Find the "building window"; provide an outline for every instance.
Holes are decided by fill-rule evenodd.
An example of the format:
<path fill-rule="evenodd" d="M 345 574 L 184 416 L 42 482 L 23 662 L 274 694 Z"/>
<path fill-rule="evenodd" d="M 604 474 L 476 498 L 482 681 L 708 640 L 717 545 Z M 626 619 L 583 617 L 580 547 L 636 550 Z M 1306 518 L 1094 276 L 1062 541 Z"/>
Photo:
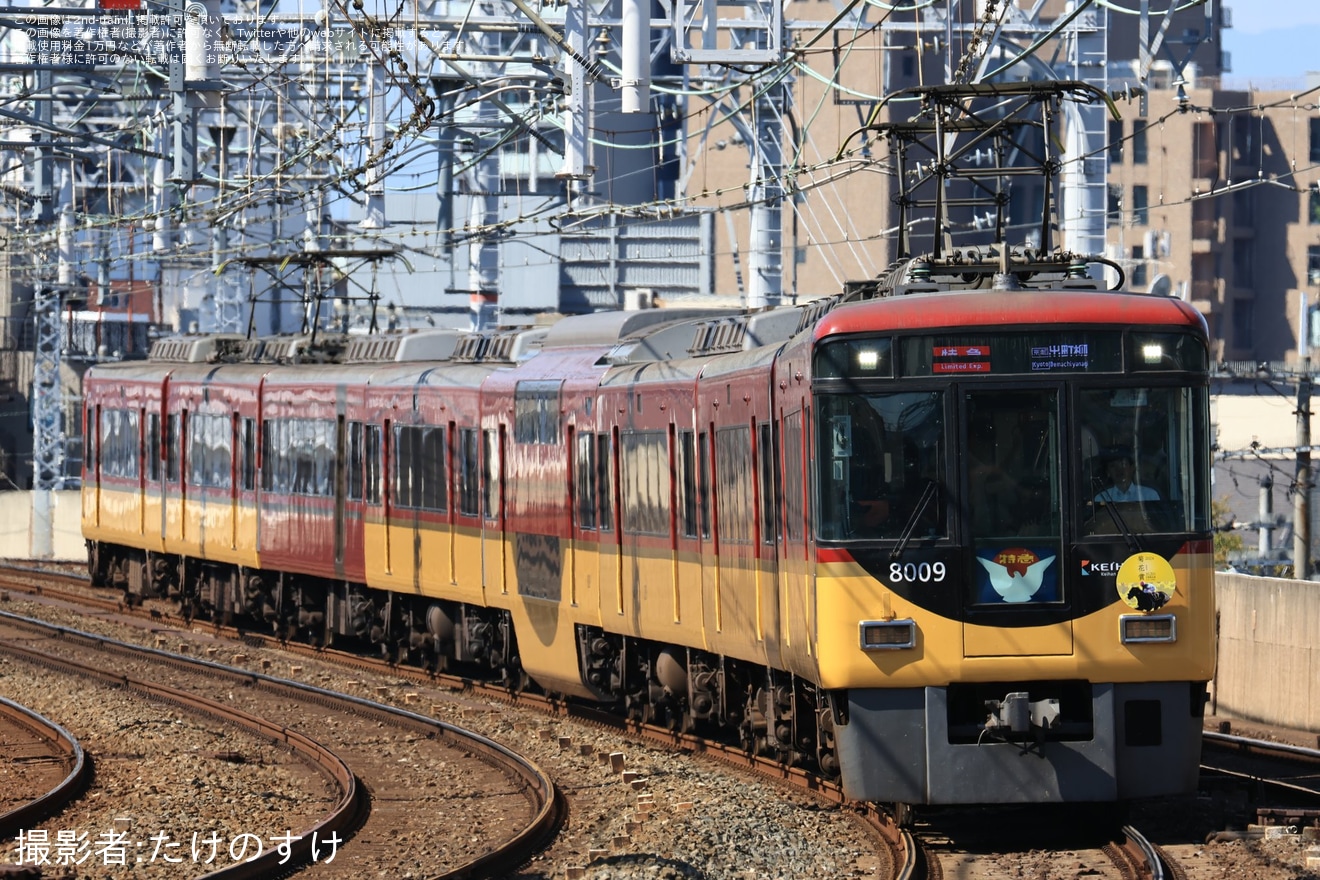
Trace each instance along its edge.
<path fill-rule="evenodd" d="M 1309 222 L 1313 225 L 1320 224 L 1320 188 L 1313 186 L 1309 191 L 1309 211 L 1308 209 Z"/>
<path fill-rule="evenodd" d="M 1209 198 L 1199 198 L 1192 202 L 1192 232 L 1193 238 L 1202 239 L 1214 239 L 1217 234 L 1217 199 Z"/>
<path fill-rule="evenodd" d="M 1132 265 L 1129 284 L 1132 287 L 1143 287 L 1148 283 L 1147 276 L 1147 267 L 1143 245 L 1134 245 L 1131 250 L 1132 254 Z"/>
<path fill-rule="evenodd" d="M 1260 125 L 1260 118 L 1243 115 L 1233 117 L 1232 127 L 1233 143 L 1235 160 L 1255 164 L 1259 158 L 1258 141 L 1255 135 L 1256 126 Z"/>
<path fill-rule="evenodd" d="M 1193 176 L 1200 178 L 1213 178 L 1218 176 L 1218 151 L 1214 122 L 1199 122 L 1194 125 L 1193 132 Z"/>
<path fill-rule="evenodd" d="M 1134 164 L 1143 165 L 1147 163 L 1148 154 L 1147 133 L 1147 121 L 1136 118 L 1133 122 L 1132 145 L 1132 158 Z"/>
<path fill-rule="evenodd" d="M 1134 185 L 1133 190 L 1132 220 L 1133 225 L 1142 226 L 1148 225 L 1148 202 L 1147 187 L 1143 185 Z"/>
<path fill-rule="evenodd" d="M 1233 317 L 1233 345 L 1239 349 L 1253 349 L 1253 327 L 1254 301 L 1249 299 L 1235 299 L 1233 303 L 1232 313 Z"/>
<path fill-rule="evenodd" d="M 1112 224 L 1116 224 L 1120 222 L 1121 218 L 1122 204 L 1122 189 L 1121 185 L 1115 184 L 1108 184 L 1107 189 L 1107 221 Z"/>
<path fill-rule="evenodd" d="M 1109 120 L 1109 160 L 1112 165 L 1116 165 L 1121 164 L 1123 151 L 1123 134 L 1124 128 L 1122 120 Z"/>
<path fill-rule="evenodd" d="M 1320 246 L 1314 245 L 1308 246 L 1307 261 L 1307 275 L 1308 283 L 1312 285 L 1320 285 Z"/>
<path fill-rule="evenodd" d="M 1233 242 L 1233 274 L 1234 284 L 1239 287 L 1246 288 L 1252 287 L 1254 283 L 1254 241 L 1250 239 L 1238 239 Z"/>
<path fill-rule="evenodd" d="M 1255 222 L 1254 211 L 1254 187 L 1235 191 L 1233 197 L 1234 224 L 1239 227 L 1253 227 Z"/>
<path fill-rule="evenodd" d="M 1320 118 L 1311 118 L 1309 121 L 1309 143 L 1310 147 L 1309 152 L 1311 164 L 1320 163 Z"/>

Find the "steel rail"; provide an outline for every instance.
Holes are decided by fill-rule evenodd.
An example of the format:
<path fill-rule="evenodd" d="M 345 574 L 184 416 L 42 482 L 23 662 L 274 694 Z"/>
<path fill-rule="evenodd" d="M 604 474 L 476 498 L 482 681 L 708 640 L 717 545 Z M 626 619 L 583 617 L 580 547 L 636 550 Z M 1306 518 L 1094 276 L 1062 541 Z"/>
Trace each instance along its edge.
<path fill-rule="evenodd" d="M 12 837 L 17 830 L 30 827 L 41 820 L 54 814 L 83 791 L 91 778 L 92 766 L 79 741 L 61 726 L 28 708 L 0 696 L 0 714 L 13 725 L 28 731 L 48 746 L 62 764 L 69 768 L 63 779 L 46 793 L 0 815 L 0 838 Z"/>
<path fill-rule="evenodd" d="M 158 662 L 230 677 L 252 686 L 299 693 L 304 699 L 328 705 L 350 706 L 361 714 L 377 714 L 444 737 L 513 776 L 533 803 L 533 820 L 504 844 L 437 877 L 499 877 L 523 866 L 555 837 L 567 817 L 567 803 L 547 773 L 534 762 L 491 739 L 437 719 L 362 698 L 196 658 L 191 658 L 0 611 L 0 619 L 68 638 L 76 638 L 98 648 L 129 655 L 152 655 Z M 363 823 L 370 809 L 368 799 L 354 774 L 340 758 L 315 741 L 284 726 L 174 688 L 108 672 L 0 640 L 0 651 L 21 655 L 34 662 L 125 687 L 240 726 L 288 746 L 325 772 L 343 794 L 333 814 L 302 833 L 286 860 L 277 848 L 266 852 L 261 857 L 204 876 L 228 880 L 269 877 L 312 861 L 312 833 L 323 839 L 330 833 L 341 832 L 345 837 Z"/>

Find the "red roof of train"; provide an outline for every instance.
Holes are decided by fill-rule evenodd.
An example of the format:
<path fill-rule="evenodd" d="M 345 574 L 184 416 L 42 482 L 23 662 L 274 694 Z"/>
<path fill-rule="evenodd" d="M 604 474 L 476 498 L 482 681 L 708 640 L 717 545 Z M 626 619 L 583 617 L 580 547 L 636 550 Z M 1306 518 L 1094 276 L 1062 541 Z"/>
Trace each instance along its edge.
<path fill-rule="evenodd" d="M 879 329 L 964 329 L 977 326 L 1004 326 L 1109 324 L 1204 327 L 1205 320 L 1194 307 L 1179 299 L 1161 296 L 1098 291 L 1052 290 L 975 291 L 959 290 L 874 299 L 837 308 L 823 316 L 815 330 L 815 339 L 834 334 L 875 331 Z"/>

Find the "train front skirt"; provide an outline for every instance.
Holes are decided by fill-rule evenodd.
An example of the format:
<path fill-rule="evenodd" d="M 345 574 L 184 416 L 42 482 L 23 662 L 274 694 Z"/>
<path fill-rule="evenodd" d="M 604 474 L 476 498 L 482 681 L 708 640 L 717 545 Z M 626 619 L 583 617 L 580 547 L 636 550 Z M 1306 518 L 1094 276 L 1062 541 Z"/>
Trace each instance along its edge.
<path fill-rule="evenodd" d="M 1046 734 L 1021 738 L 1000 738 L 992 728 L 973 738 L 951 731 L 948 691 L 943 687 L 849 690 L 846 723 L 834 726 L 846 794 L 855 800 L 928 804 L 1110 802 L 1196 791 L 1202 729 L 1204 684 L 1187 682 L 1092 684 L 1090 732 L 1059 739 Z"/>

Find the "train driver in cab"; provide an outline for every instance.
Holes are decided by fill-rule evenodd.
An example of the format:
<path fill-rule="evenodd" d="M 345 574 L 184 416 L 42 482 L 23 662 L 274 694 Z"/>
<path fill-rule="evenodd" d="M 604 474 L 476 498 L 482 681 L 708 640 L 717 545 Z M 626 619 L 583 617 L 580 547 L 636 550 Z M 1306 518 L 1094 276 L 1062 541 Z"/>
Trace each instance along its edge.
<path fill-rule="evenodd" d="M 1160 495 L 1155 489 L 1144 486 L 1135 481 L 1135 468 L 1133 455 L 1129 446 L 1109 448 L 1102 454 L 1106 461 L 1105 470 L 1111 485 L 1097 493 L 1093 500 L 1098 503 L 1111 503 L 1153 501 L 1160 501 Z"/>

